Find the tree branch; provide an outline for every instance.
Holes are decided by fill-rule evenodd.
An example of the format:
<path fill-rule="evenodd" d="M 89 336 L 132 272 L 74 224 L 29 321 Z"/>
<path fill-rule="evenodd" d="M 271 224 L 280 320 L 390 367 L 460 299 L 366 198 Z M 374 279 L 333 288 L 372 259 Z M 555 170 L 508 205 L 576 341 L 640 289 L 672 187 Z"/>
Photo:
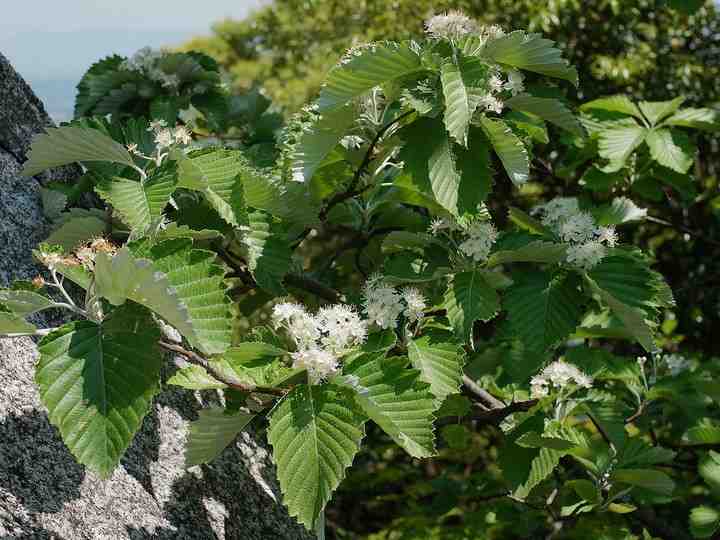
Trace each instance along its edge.
<path fill-rule="evenodd" d="M 232 388 L 241 391 L 268 394 L 278 396 L 285 396 L 286 390 L 278 388 L 249 385 L 238 380 L 219 371 L 210 361 L 194 352 L 186 349 L 180 345 L 163 341 L 159 342 L 160 347 L 168 351 L 173 352 L 182 356 L 189 362 L 203 368 L 214 378 Z"/>
<path fill-rule="evenodd" d="M 297 274 L 287 274 L 284 279 L 285 284 L 304 290 L 332 303 L 338 303 L 341 299 L 341 294 L 337 291 L 312 278 Z"/>

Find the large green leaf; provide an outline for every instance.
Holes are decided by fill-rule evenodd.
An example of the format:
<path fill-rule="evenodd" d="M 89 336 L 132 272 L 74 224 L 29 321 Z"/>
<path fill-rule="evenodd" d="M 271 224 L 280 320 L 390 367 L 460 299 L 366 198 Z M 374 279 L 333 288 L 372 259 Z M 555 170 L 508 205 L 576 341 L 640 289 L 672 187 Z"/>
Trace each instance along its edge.
<path fill-rule="evenodd" d="M 190 423 L 188 436 L 185 451 L 185 465 L 189 467 L 209 462 L 216 458 L 237 436 L 252 420 L 256 415 L 240 412 L 229 413 L 222 407 L 207 408 L 199 411 L 197 420 Z"/>
<path fill-rule="evenodd" d="M 330 384 L 318 386 L 298 385 L 284 398 L 271 413 L 268 431 L 268 439 L 273 448 L 273 459 L 277 467 L 278 478 L 290 515 L 295 517 L 309 529 L 313 529 L 320 514 L 343 478 L 355 455 L 359 450 L 364 431 L 363 427 L 366 417 L 355 401 L 352 393 L 347 389 Z"/>
<path fill-rule="evenodd" d="M 101 198 L 118 212 L 123 222 L 129 226 L 135 237 L 141 236 L 148 231 L 151 225 L 158 222 L 175 189 L 177 180 L 174 168 L 169 170 L 164 168 L 144 182 L 140 182 L 119 177 L 111 178 L 104 178 L 96 184 L 95 190 Z"/>
<path fill-rule="evenodd" d="M 343 373 L 358 378 L 353 386 L 357 389 L 356 399 L 367 415 L 412 456 L 418 458 L 431 457 L 435 452 L 433 426 L 434 412 L 437 407 L 433 396 L 428 389 L 428 385 L 419 381 L 419 371 L 407 368 L 406 359 L 400 358 L 385 358 L 384 353 L 364 354 L 344 366 Z"/>
<path fill-rule="evenodd" d="M 440 119 L 421 118 L 405 128 L 400 134 L 405 143 L 399 157 L 404 163 L 404 169 L 410 174 L 401 176 L 410 182 L 415 189 L 424 195 L 429 195 L 444 209 L 455 215 L 476 214 L 478 205 L 482 202 L 490 191 L 492 181 L 487 144 L 480 130 L 471 129 L 469 133 L 469 150 L 453 145 Z M 410 204 L 429 205 L 409 200 Z"/>
<path fill-rule="evenodd" d="M 282 283 L 285 275 L 288 271 L 291 263 L 292 253 L 286 234 L 281 225 L 274 221 L 272 215 L 259 211 L 249 214 L 249 231 L 244 235 L 243 240 L 248 252 L 248 266 L 259 286 L 268 291 L 277 294 L 283 294 L 285 290 Z"/>
<path fill-rule="evenodd" d="M 710 450 L 700 461 L 698 465 L 698 472 L 713 491 L 716 494 L 720 495 L 720 453 Z"/>
<path fill-rule="evenodd" d="M 603 127 L 599 132 L 598 149 L 600 156 L 610 161 L 611 165 L 606 171 L 618 170 L 623 167 L 628 158 L 632 153 L 645 139 L 648 130 L 638 124 L 631 118 L 621 119 L 603 123 Z"/>
<path fill-rule="evenodd" d="M 47 128 L 46 133 L 37 135 L 33 140 L 28 159 L 23 168 L 23 174 L 27 176 L 33 176 L 47 169 L 76 162 L 89 162 L 93 161 L 110 162 L 133 166 L 134 162 L 127 150 L 119 143 L 97 130 L 76 126 L 64 126 L 59 128 Z"/>
<path fill-rule="evenodd" d="M 652 469 L 618 469 L 612 475 L 611 480 L 617 482 L 639 487 L 652 491 L 665 496 L 670 496 L 674 490 L 675 484 L 671 478 L 663 472 Z"/>
<path fill-rule="evenodd" d="M 461 145 L 466 146 L 468 129 L 472 113 L 467 90 L 464 83 L 460 65 L 454 60 L 448 60 L 442 64 L 440 74 L 445 102 L 444 120 L 445 126 L 450 135 Z"/>
<path fill-rule="evenodd" d="M 512 182 L 517 185 L 521 185 L 528 181 L 529 175 L 529 167 L 530 163 L 527 150 L 521 140 L 515 135 L 507 124 L 501 120 L 495 120 L 485 117 L 481 117 L 481 126 L 486 134 Z"/>
<path fill-rule="evenodd" d="M 672 131 L 668 129 L 655 129 L 648 132 L 645 140 L 649 147 L 651 155 L 655 161 L 662 165 L 682 174 L 686 173 L 693 164 L 695 150 L 687 135 L 679 131 Z"/>
<path fill-rule="evenodd" d="M 417 339 L 411 340 L 408 345 L 408 356 L 413 366 L 420 371 L 420 376 L 422 380 L 430 385 L 430 390 L 440 403 L 450 394 L 458 393 L 462 384 L 463 367 L 465 363 L 465 357 L 461 347 L 457 344 L 453 343 L 450 335 L 445 336 L 430 334 Z"/>
<path fill-rule="evenodd" d="M 528 348 L 540 352 L 545 351 L 570 335 L 580 323 L 583 312 L 583 305 L 579 287 L 579 280 L 572 274 L 565 274 L 554 275 L 548 272 L 534 271 L 512 276 L 515 282 L 506 292 L 502 302 L 507 312 L 511 327 Z"/>
<path fill-rule="evenodd" d="M 68 323 L 44 338 L 39 344 L 40 358 L 35 375 L 42 402 L 48 410 L 50 422 L 58 428 L 64 442 L 79 462 L 86 465 L 103 477 L 109 476 L 118 463 L 150 408 L 152 399 L 159 389 L 162 354 L 157 344 L 161 333 L 147 312 L 136 306 L 125 306 L 114 311 L 101 323 L 78 321 Z"/>
<path fill-rule="evenodd" d="M 420 57 L 406 44 L 401 44 L 390 42 L 370 44 L 364 48 L 349 51 L 345 60 L 330 71 L 320 93 L 318 103 L 321 113 L 342 106 L 352 99 L 379 85 L 408 75 L 423 70 Z"/>
<path fill-rule="evenodd" d="M 537 97 L 527 94 L 520 94 L 505 101 L 505 105 L 514 110 L 525 112 L 533 114 L 566 130 L 575 135 L 582 136 L 585 134 L 585 130 L 578 119 L 563 102 L 557 99 Z"/>
<path fill-rule="evenodd" d="M 292 169 L 293 181 L 308 182 L 321 164 L 354 122 L 356 115 L 355 108 L 349 104 L 336 110 L 326 112 L 313 123 L 311 127 L 302 134 L 299 142 L 292 152 Z"/>
<path fill-rule="evenodd" d="M 574 85 L 578 86 L 578 77 L 576 69 L 568 64 L 562 57 L 561 51 L 554 47 L 555 43 L 550 40 L 542 38 L 539 34 L 527 34 L 523 31 L 514 31 L 502 37 L 489 41 L 481 51 L 482 55 L 498 63 L 517 68 L 569 81 Z"/>
<path fill-rule="evenodd" d="M 179 180 L 178 186 L 199 191 L 203 193 L 208 201 L 226 222 L 235 227 L 243 225 L 245 221 L 245 208 L 243 183 L 241 179 L 241 173 L 248 165 L 244 163 L 238 151 L 223 149 L 208 149 L 194 152 L 185 157 L 181 157 L 178 162 Z"/>
<path fill-rule="evenodd" d="M 227 385 L 210 376 L 205 369 L 200 366 L 194 365 L 188 365 L 179 369 L 167 380 L 167 384 L 181 387 L 192 390 L 201 390 L 222 389 L 227 388 Z"/>
<path fill-rule="evenodd" d="M 464 341 L 468 341 L 471 336 L 474 322 L 478 320 L 487 321 L 493 318 L 497 313 L 500 307 L 499 298 L 495 290 L 485 279 L 483 274 L 479 271 L 469 271 L 456 274 L 453 279 L 448 285 L 442 306 L 446 309 L 448 318 L 457 336 Z"/>

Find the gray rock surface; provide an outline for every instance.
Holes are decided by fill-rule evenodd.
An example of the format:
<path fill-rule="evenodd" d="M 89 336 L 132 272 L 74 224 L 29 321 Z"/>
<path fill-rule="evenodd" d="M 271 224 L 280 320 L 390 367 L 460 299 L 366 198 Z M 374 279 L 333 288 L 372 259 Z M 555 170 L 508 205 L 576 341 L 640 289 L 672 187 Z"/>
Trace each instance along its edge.
<path fill-rule="evenodd" d="M 49 424 L 32 378 L 38 350 L 32 340 L 25 338 L 17 340 L 0 340 L 0 539 L 179 539 L 306 540 L 312 538 L 287 513 L 280 502 L 275 475 L 265 444 L 245 433 L 210 465 L 187 472 L 183 465 L 183 449 L 188 421 L 194 419 L 203 397 L 175 390 L 167 390 L 160 396 L 119 467 L 109 480 L 102 481 L 77 463 L 64 446 L 55 428 Z M 39 187 L 50 178 L 61 179 L 68 176 L 68 169 L 38 178 L 24 178 L 19 175 L 32 135 L 52 124 L 39 100 L 0 53 L 0 288 L 15 279 L 32 277 L 40 271 L 33 262 L 29 251 L 48 233 L 40 202 Z M 51 322 L 36 319 L 38 325 Z"/>

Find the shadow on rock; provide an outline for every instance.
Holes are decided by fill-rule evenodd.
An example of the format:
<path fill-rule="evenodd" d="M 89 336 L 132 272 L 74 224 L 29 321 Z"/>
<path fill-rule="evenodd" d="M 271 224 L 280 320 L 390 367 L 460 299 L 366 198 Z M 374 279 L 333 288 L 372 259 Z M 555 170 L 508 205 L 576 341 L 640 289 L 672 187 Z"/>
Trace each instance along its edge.
<path fill-rule="evenodd" d="M 0 486 L 11 493 L 19 499 L 28 512 L 36 513 L 43 512 L 50 513 L 62 511 L 64 503 L 80 497 L 80 487 L 84 478 L 84 468 L 76 462 L 63 443 L 55 428 L 51 426 L 44 412 L 32 411 L 24 415 L 10 414 L 0 424 Z"/>

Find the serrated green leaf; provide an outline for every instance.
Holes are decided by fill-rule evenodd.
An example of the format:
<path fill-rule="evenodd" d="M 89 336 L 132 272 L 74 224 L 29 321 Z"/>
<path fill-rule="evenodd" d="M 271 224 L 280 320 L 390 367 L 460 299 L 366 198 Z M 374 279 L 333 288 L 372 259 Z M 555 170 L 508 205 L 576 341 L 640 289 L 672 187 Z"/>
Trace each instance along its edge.
<path fill-rule="evenodd" d="M 311 531 L 314 527 L 318 517 L 340 483 L 359 448 L 364 432 L 363 427 L 366 417 L 354 400 L 350 391 L 331 384 L 317 386 L 298 385 L 276 407 L 270 415 L 268 439 L 273 449 L 273 459 L 277 467 L 278 478 L 290 515 L 295 517 Z"/>
<path fill-rule="evenodd" d="M 43 212 L 46 217 L 51 220 L 54 220 L 58 218 L 66 207 L 69 200 L 67 195 L 61 191 L 54 189 L 40 188 L 40 193 L 42 202 Z"/>
<path fill-rule="evenodd" d="M 638 103 L 640 109 L 652 125 L 655 125 L 672 113 L 676 112 L 685 100 L 684 96 L 680 96 L 672 100 L 659 102 L 652 102 L 642 101 Z"/>
<path fill-rule="evenodd" d="M 371 44 L 364 48 L 348 52 L 347 61 L 342 62 L 329 72 L 320 93 L 318 104 L 321 112 L 337 108 L 374 87 L 423 70 L 420 57 L 405 43 L 384 42 Z"/>
<path fill-rule="evenodd" d="M 445 126 L 448 132 L 459 145 L 467 146 L 467 134 L 472 113 L 467 90 L 464 83 L 460 65 L 456 61 L 448 60 L 441 65 L 440 76 L 445 101 L 444 120 Z"/>
<path fill-rule="evenodd" d="M 563 59 L 561 51 L 554 47 L 555 43 L 550 40 L 542 38 L 539 34 L 528 34 L 523 31 L 514 31 L 502 37 L 489 41 L 481 51 L 482 55 L 498 63 L 560 79 L 567 80 L 577 87 L 578 83 L 578 77 L 576 69 L 570 66 L 567 61 Z"/>
<path fill-rule="evenodd" d="M 181 387 L 192 390 L 225 389 L 227 385 L 210 376 L 205 369 L 196 365 L 189 365 L 179 369 L 167 380 L 167 384 Z"/>
<path fill-rule="evenodd" d="M 720 528 L 720 510 L 706 506 L 699 506 L 692 509 L 690 515 L 690 530 L 694 538 L 711 538 Z"/>
<path fill-rule="evenodd" d="M 335 147 L 348 130 L 355 120 L 356 114 L 355 108 L 349 104 L 335 110 L 326 112 L 301 135 L 300 140 L 293 152 L 292 158 L 292 175 L 294 181 L 308 182 L 324 160 Z"/>
<path fill-rule="evenodd" d="M 610 161 L 610 166 L 605 168 L 605 172 L 611 172 L 616 171 L 623 167 L 628 158 L 639 145 L 644 141 L 649 130 L 637 124 L 635 120 L 628 118 L 603 123 L 603 128 L 599 131 L 598 150 L 600 156 Z"/>
<path fill-rule="evenodd" d="M 448 395 L 458 393 L 462 384 L 462 371 L 465 361 L 464 353 L 458 344 L 442 340 L 442 336 L 427 335 L 410 341 L 408 345 L 408 355 L 413 367 L 419 370 L 421 379 L 430 385 L 430 391 L 441 403 Z M 448 340 L 452 338 L 447 336 Z"/>
<path fill-rule="evenodd" d="M 717 110 L 706 108 L 685 108 L 678 111 L 669 118 L 664 121 L 662 125 L 666 125 L 698 129 L 713 132 L 720 130 L 720 114 Z"/>
<path fill-rule="evenodd" d="M 573 274 L 561 275 L 553 275 L 547 272 L 526 272 L 513 277 L 515 282 L 506 292 L 503 301 L 511 327 L 527 347 L 538 352 L 544 351 L 554 346 L 574 332 L 580 323 L 583 312 L 583 304 L 579 289 L 579 281 Z"/>
<path fill-rule="evenodd" d="M 448 318 L 457 336 L 465 342 L 471 338 L 474 322 L 480 320 L 485 322 L 493 318 L 497 313 L 500 307 L 499 298 L 495 290 L 488 284 L 483 275 L 478 271 L 457 273 L 449 284 L 445 294 L 442 306 L 446 309 Z"/>
<path fill-rule="evenodd" d="M 621 469 L 613 471 L 611 481 L 627 484 L 649 490 L 662 495 L 670 496 L 675 488 L 675 484 L 671 478 L 663 472 L 652 469 Z"/>
<path fill-rule="evenodd" d="M 292 256 L 292 252 L 287 239 L 287 235 L 279 224 L 274 221 L 272 216 L 264 212 L 254 212 L 248 215 L 249 232 L 242 238 L 248 252 L 248 266 L 259 286 L 268 291 L 279 295 L 284 294 L 283 278 L 289 269 Z"/>
<path fill-rule="evenodd" d="M 185 451 L 185 463 L 187 467 L 208 463 L 217 457 L 253 419 L 255 415 L 242 412 L 229 413 L 221 407 L 213 407 L 206 409 L 201 409 L 198 413 L 198 420 L 191 421 Z"/>
<path fill-rule="evenodd" d="M 512 182 L 517 185 L 521 185 L 528 181 L 529 175 L 529 158 L 527 150 L 521 140 L 515 135 L 507 124 L 501 120 L 494 120 L 483 116 L 480 121 L 482 128 L 490 141 L 494 150 L 498 156 Z"/>
<path fill-rule="evenodd" d="M 36 135 L 33 140 L 28 159 L 23 168 L 23 176 L 33 176 L 47 169 L 76 162 L 91 162 L 96 161 L 117 163 L 129 166 L 134 166 L 134 161 L 126 149 L 122 145 L 98 130 L 75 126 L 65 126 L 57 128 L 47 128 L 46 133 Z"/>
<path fill-rule="evenodd" d="M 433 428 L 434 412 L 437 407 L 434 397 L 428 389 L 428 385 L 419 381 L 419 371 L 407 368 L 407 360 L 402 358 L 384 358 L 384 353 L 362 355 L 344 366 L 343 373 L 358 378 L 353 386 L 356 390 L 356 399 L 367 416 L 377 424 L 400 446 L 412 456 L 418 458 L 430 457 L 435 454 L 435 448 Z"/>
<path fill-rule="evenodd" d="M 58 428 L 65 444 L 80 463 L 84 464 L 103 477 L 108 477 L 117 465 L 150 408 L 152 399 L 159 389 L 162 354 L 157 344 L 161 334 L 147 312 L 134 305 L 113 310 L 100 325 L 90 321 L 71 322 L 45 337 L 39 344 L 40 358 L 35 375 L 43 404 L 48 410 L 50 422 Z"/>
<path fill-rule="evenodd" d="M 649 147 L 652 158 L 660 164 L 670 169 L 682 174 L 686 173 L 693 164 L 695 150 L 687 135 L 679 131 L 672 131 L 668 129 L 655 129 L 648 132 L 645 140 Z"/>
<path fill-rule="evenodd" d="M 534 262 L 550 264 L 557 263 L 565 259 L 567 250 L 567 245 L 538 240 L 529 243 L 517 249 L 497 251 L 490 256 L 487 264 L 490 267 L 513 262 Z"/>
<path fill-rule="evenodd" d="M 177 180 L 174 168 L 170 169 L 163 169 L 150 177 L 144 183 L 119 177 L 111 178 L 103 178 L 96 183 L 95 190 L 101 198 L 118 212 L 123 222 L 129 227 L 135 238 L 143 236 L 153 224 L 157 223 L 175 190 Z"/>
<path fill-rule="evenodd" d="M 531 448 L 546 448 L 559 451 L 567 451 L 577 447 L 575 442 L 569 441 L 556 437 L 545 436 L 534 431 L 528 431 L 516 439 L 515 438 L 515 443 L 522 447 Z"/>
<path fill-rule="evenodd" d="M 177 186 L 199 191 L 203 193 L 208 201 L 226 222 L 235 227 L 243 225 L 246 219 L 245 196 L 241 174 L 248 165 L 243 162 L 239 152 L 234 150 L 218 149 L 207 149 L 194 152 L 179 159 L 178 164 L 179 181 Z"/>
<path fill-rule="evenodd" d="M 272 345 L 260 342 L 244 342 L 236 345 L 225 351 L 222 356 L 214 358 L 212 362 L 217 370 L 221 372 L 227 372 L 232 378 L 251 385 L 272 386 L 279 379 L 288 374 L 291 369 L 279 361 L 279 357 L 289 353 Z"/>
<path fill-rule="evenodd" d="M 551 98 L 545 98 L 532 96 L 528 94 L 520 94 L 505 101 L 506 106 L 514 110 L 530 113 L 535 115 L 564 129 L 577 136 L 584 136 L 586 132 L 578 119 L 562 101 Z"/>

